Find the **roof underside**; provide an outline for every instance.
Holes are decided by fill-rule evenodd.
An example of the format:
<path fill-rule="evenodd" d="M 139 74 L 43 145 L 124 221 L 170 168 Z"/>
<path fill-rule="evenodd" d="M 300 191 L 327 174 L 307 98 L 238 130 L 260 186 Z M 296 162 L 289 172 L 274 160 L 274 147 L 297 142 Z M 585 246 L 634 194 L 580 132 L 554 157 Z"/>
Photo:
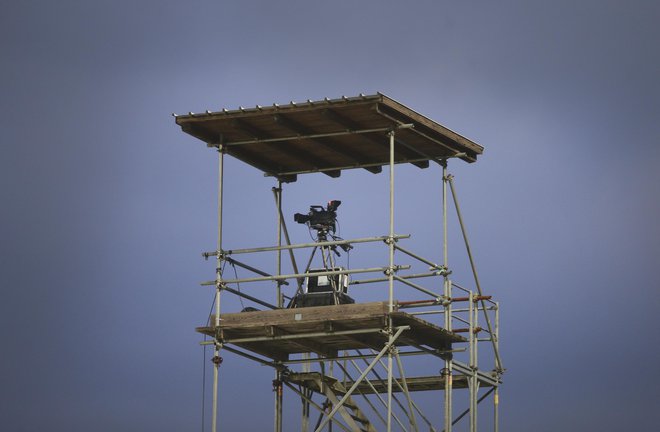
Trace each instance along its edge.
<path fill-rule="evenodd" d="M 467 162 L 475 162 L 483 147 L 408 108 L 396 101 L 380 93 L 376 95 L 324 100 L 249 108 L 175 116 L 176 123 L 187 133 L 214 147 L 221 147 L 228 154 L 263 171 L 266 175 L 278 177 L 282 181 L 295 181 L 297 174 L 322 172 L 332 177 L 338 177 L 343 169 L 362 168 L 377 174 L 390 161 L 388 132 L 394 131 L 395 143 L 394 163 L 411 163 L 421 168 L 429 167 L 429 162 L 457 157 Z"/>

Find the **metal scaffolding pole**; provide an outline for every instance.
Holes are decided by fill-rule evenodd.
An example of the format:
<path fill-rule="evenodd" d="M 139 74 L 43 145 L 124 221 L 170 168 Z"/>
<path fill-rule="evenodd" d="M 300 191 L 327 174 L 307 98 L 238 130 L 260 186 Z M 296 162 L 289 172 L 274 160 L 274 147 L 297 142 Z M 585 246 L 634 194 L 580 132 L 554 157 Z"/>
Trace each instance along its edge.
<path fill-rule="evenodd" d="M 494 432 L 499 432 L 499 385 L 495 388 L 494 399 L 493 397 L 494 407 Z M 499 348 L 499 302 L 495 303 L 495 342 L 499 350 Z M 493 335 L 490 336 L 493 337 Z M 499 375 L 498 378 L 499 381 Z"/>
<path fill-rule="evenodd" d="M 483 400 L 493 392 L 498 390 L 498 386 L 492 388 L 486 392 L 477 400 L 477 404 L 481 403 Z M 454 425 L 458 423 L 464 416 L 468 414 L 470 410 L 469 411 L 469 408 L 465 410 L 452 421 L 452 425 Z M 497 428 L 494 430 L 497 432 Z"/>
<path fill-rule="evenodd" d="M 218 147 L 218 210 L 217 223 L 218 227 L 217 240 L 217 251 L 222 250 L 222 222 L 223 200 L 223 179 L 224 149 L 221 143 Z M 213 392 L 212 430 L 212 432 L 217 432 L 218 396 L 218 388 L 219 368 L 221 361 L 219 354 L 220 348 L 217 334 L 216 332 L 214 345 L 215 349 L 213 361 L 214 365 Z M 217 329 L 220 324 L 220 300 L 222 284 L 222 257 L 219 253 L 216 259 L 216 279 L 215 283 L 216 291 L 216 301 L 215 328 Z"/>
<path fill-rule="evenodd" d="M 414 402 L 415 401 L 410 400 L 412 405 L 420 416 L 427 424 L 432 432 L 436 432 L 431 423 L 428 419 Z M 401 383 L 395 378 L 392 383 L 396 384 L 400 391 L 406 393 Z M 393 396 L 393 398 L 404 411 L 405 409 L 400 401 L 399 403 L 397 398 Z M 393 415 L 394 419 L 401 425 L 402 429 L 406 429 L 397 418 L 396 415 Z M 374 374 L 378 380 L 383 381 L 375 370 Z M 397 357 L 401 357 L 405 354 L 397 351 Z M 385 367 L 381 358 L 380 362 L 381 366 Z M 419 351 L 425 354 L 429 354 L 427 352 Z M 368 364 L 368 362 L 364 361 Z"/>
<path fill-rule="evenodd" d="M 383 424 L 386 424 L 386 420 L 384 418 L 378 410 L 378 407 L 374 405 L 374 404 L 366 395 L 361 393 L 362 398 L 370 408 L 371 410 L 378 418 Z M 369 379 L 365 379 L 371 390 L 375 392 L 374 394 L 379 401 L 384 405 L 386 403 L 380 396 L 377 392 L 375 388 Z M 357 366 L 355 360 L 351 360 L 352 364 L 358 372 L 361 372 Z M 349 374 L 345 374 L 350 378 L 348 379 L 354 380 Z M 402 424 L 395 415 L 395 419 L 403 426 Z M 342 369 L 346 369 L 343 366 Z M 359 389 L 357 393 L 360 393 Z"/>
<path fill-rule="evenodd" d="M 277 370 L 275 379 L 273 382 L 273 386 L 275 394 L 275 423 L 274 428 L 275 432 L 282 432 L 282 413 L 283 391 L 282 374 L 280 370 Z"/>
<path fill-rule="evenodd" d="M 311 406 L 315 407 L 319 411 L 321 416 L 325 413 L 324 407 L 317 404 L 311 398 L 311 392 L 306 394 L 297 389 L 289 383 L 284 384 L 295 393 L 299 395 L 304 402 L 306 402 L 308 407 Z M 340 428 L 346 431 L 351 432 L 347 427 L 340 423 L 336 423 Z M 303 429 L 303 432 L 307 432 L 307 431 Z M 309 418 L 309 412 L 308 415 Z"/>
<path fill-rule="evenodd" d="M 274 189 L 277 209 L 277 243 L 278 247 L 282 247 L 282 227 L 283 223 L 282 210 L 282 182 L 278 180 L 278 187 Z M 278 281 L 277 285 L 276 302 L 277 306 L 281 308 L 282 306 L 282 296 L 281 289 L 282 281 Z M 281 275 L 282 265 L 282 251 L 281 249 L 277 251 L 277 276 Z"/>
<path fill-rule="evenodd" d="M 319 425 L 315 430 L 315 432 L 320 432 L 323 428 L 333 417 L 344 404 L 362 381 L 365 379 L 368 374 L 378 362 L 378 361 L 385 353 L 390 351 L 396 340 L 403 331 L 411 329 L 409 326 L 397 327 L 397 331 L 393 334 L 388 342 L 370 364 L 347 391 L 339 402 L 335 404 L 331 412 L 327 416 Z"/>
<path fill-rule="evenodd" d="M 365 381 L 371 389 L 378 400 L 386 409 L 387 403 L 380 395 L 370 380 L 367 378 L 363 381 Z M 397 415 L 393 413 L 392 417 L 397 424 L 403 429 L 405 429 L 405 426 L 401 420 L 399 419 Z M 363 371 L 357 364 L 354 360 L 351 360 L 351 365 L 355 368 L 357 372 L 361 374 Z M 372 408 L 381 421 L 382 421 L 386 426 L 387 422 L 376 409 L 372 405 Z M 372 372 L 378 381 L 383 381 L 383 380 L 375 369 L 372 369 Z M 386 367 L 381 358 L 378 363 L 384 368 Z M 393 396 L 394 401 L 396 401 L 401 407 L 402 405 L 397 398 Z M 361 358 L 368 367 L 369 363 L 365 358 Z M 398 381 L 394 380 L 392 381 L 395 383 Z M 375 356 L 379 353 L 374 353 Z"/>
<path fill-rule="evenodd" d="M 282 418 L 283 396 L 283 388 L 281 371 L 277 369 L 274 380 L 275 400 L 275 419 L 274 432 L 282 432 Z M 278 180 L 278 187 L 274 189 L 277 211 L 277 243 L 278 247 L 282 247 L 282 225 L 283 221 L 282 214 L 282 182 Z M 276 304 L 280 309 L 282 306 L 282 295 L 281 288 L 284 281 L 278 279 L 277 283 L 276 298 Z M 277 276 L 281 275 L 282 265 L 282 251 L 280 248 L 276 253 L 277 259 Z"/>
<path fill-rule="evenodd" d="M 478 292 L 480 296 L 483 296 L 483 292 L 480 283 L 476 267 L 471 250 L 470 244 L 467 235 L 456 193 L 452 175 L 447 176 L 453 199 L 455 208 L 461 229 L 468 256 Z M 503 368 L 495 336 L 493 335 L 493 331 L 489 316 L 486 310 L 486 306 L 484 300 L 480 300 L 481 303 L 484 310 L 484 315 L 489 333 L 490 333 L 495 357 L 497 370 L 502 372 Z"/>
<path fill-rule="evenodd" d="M 378 408 L 365 396 L 367 395 L 362 394 L 363 397 L 372 410 L 383 424 L 387 423 L 385 419 L 378 410 Z M 373 393 L 375 397 L 382 405 L 386 407 L 386 402 L 380 395 L 377 391 L 372 382 L 367 378 L 363 381 L 365 381 L 370 388 Z M 359 374 L 363 372 L 354 360 L 351 360 L 351 364 Z M 393 416 L 394 418 L 401 427 L 401 428 L 405 429 L 405 427 L 395 414 Z M 352 376 L 345 371 L 345 372 L 349 379 L 353 380 Z M 373 370 L 372 371 L 377 378 L 378 376 L 377 371 Z M 368 367 L 369 362 L 363 359 Z M 380 362 L 382 365 L 382 359 Z"/>
<path fill-rule="evenodd" d="M 475 331 L 477 327 L 476 314 L 478 312 L 478 306 L 476 311 L 475 308 L 474 295 L 471 291 L 468 298 L 469 306 L 469 345 L 470 347 L 469 358 L 470 356 L 469 365 L 473 372 L 468 378 L 469 396 L 470 432 L 476 432 L 477 428 L 477 398 L 479 382 L 475 371 L 477 370 L 477 344 Z"/>
<path fill-rule="evenodd" d="M 282 276 L 282 253 L 283 249 L 282 236 L 283 234 L 287 246 L 291 246 L 291 243 L 286 224 L 284 220 L 282 209 L 282 198 L 283 194 L 282 181 L 278 179 L 278 187 L 272 189 L 275 199 L 277 210 L 278 227 L 277 238 L 277 276 Z M 282 432 L 283 428 L 283 378 L 281 370 L 277 370 L 275 381 L 276 386 L 275 407 L 275 432 Z M 309 400 L 303 397 L 302 402 L 303 406 L 302 411 L 302 431 L 307 432 L 308 428 L 309 406 Z M 285 280 L 277 279 L 277 308 L 283 308 L 283 296 L 281 290 L 281 285 L 288 284 Z M 293 269 L 298 274 L 298 269 L 293 250 L 289 247 L 288 251 Z M 302 288 L 303 278 L 297 278 L 297 289 L 296 294 L 298 294 Z M 307 352 L 303 355 L 308 356 Z"/>
<path fill-rule="evenodd" d="M 306 273 L 300 273 L 296 274 L 289 274 L 277 276 L 270 276 L 223 280 L 223 284 L 229 284 L 253 282 L 274 281 L 305 277 L 309 275 Z M 387 272 L 390 267 L 374 267 L 376 268 L 371 268 L 348 270 L 332 270 L 320 272 L 315 272 L 315 275 L 320 276 L 327 276 L 345 274 L 372 273 L 377 272 Z M 400 269 L 409 269 L 411 265 L 401 265 L 395 266 L 395 270 Z M 214 285 L 216 281 L 208 281 L 200 283 L 201 286 Z"/>
<path fill-rule="evenodd" d="M 389 178 L 390 182 L 389 189 L 389 237 L 388 241 L 389 245 L 389 266 L 388 273 L 389 293 L 388 297 L 389 307 L 389 313 L 393 312 L 394 308 L 394 209 L 394 178 L 395 132 L 393 130 L 388 133 L 389 138 L 390 160 L 389 172 L 390 174 Z M 392 374 L 393 364 L 392 351 L 388 348 L 387 371 L 388 372 L 387 379 L 388 398 L 387 405 L 387 432 L 391 432 L 392 422 Z M 391 347 L 394 341 L 392 331 L 392 322 L 391 317 L 388 317 L 388 323 L 389 341 L 388 345 Z"/>
<path fill-rule="evenodd" d="M 444 401 L 444 408 L 445 432 L 451 432 L 452 424 L 452 363 L 451 356 L 446 356 L 443 372 L 445 376 Z M 447 227 L 447 160 L 441 161 L 443 186 L 442 191 L 442 214 L 443 236 L 443 267 L 448 270 L 448 250 Z M 451 307 L 451 302 L 447 300 L 444 304 L 445 309 L 444 318 L 445 329 L 451 331 L 452 326 Z M 444 293 L 445 299 L 451 298 L 451 282 L 446 271 L 444 276 Z"/>
<path fill-rule="evenodd" d="M 408 403 L 409 414 L 408 414 L 411 430 L 412 431 L 418 432 L 418 428 L 415 417 L 413 402 L 411 397 L 409 391 L 402 363 L 397 350 L 396 357 L 397 365 L 399 370 L 399 374 L 401 378 L 401 384 L 400 384 L 405 395 Z"/>
<path fill-rule="evenodd" d="M 499 430 L 499 386 L 495 387 L 494 400 L 494 432 L 498 432 Z"/>
<path fill-rule="evenodd" d="M 362 243 L 388 241 L 389 236 L 378 236 L 376 237 L 361 238 L 353 239 L 337 240 L 321 242 L 317 241 L 309 243 L 292 244 L 284 245 L 280 247 L 276 246 L 228 250 L 220 251 L 222 254 L 229 255 L 244 254 L 260 252 L 270 252 L 280 250 L 323 247 Z M 202 254 L 205 257 L 216 256 L 220 252 L 216 251 L 209 251 Z M 394 236 L 395 240 L 410 238 L 411 234 L 407 234 L 403 235 L 398 235 Z"/>
<path fill-rule="evenodd" d="M 278 188 L 273 188 L 274 195 L 278 212 L 278 217 L 279 225 L 277 250 L 280 257 L 278 262 L 281 263 L 281 251 L 284 250 L 281 240 L 283 233 L 288 249 L 288 251 L 292 267 L 295 273 L 299 272 L 293 249 L 290 249 L 291 243 L 286 223 L 283 216 L 281 200 L 282 198 L 282 182 L 278 181 Z M 303 278 L 297 278 L 298 290 L 302 289 Z M 279 265 L 278 268 L 282 268 Z"/>

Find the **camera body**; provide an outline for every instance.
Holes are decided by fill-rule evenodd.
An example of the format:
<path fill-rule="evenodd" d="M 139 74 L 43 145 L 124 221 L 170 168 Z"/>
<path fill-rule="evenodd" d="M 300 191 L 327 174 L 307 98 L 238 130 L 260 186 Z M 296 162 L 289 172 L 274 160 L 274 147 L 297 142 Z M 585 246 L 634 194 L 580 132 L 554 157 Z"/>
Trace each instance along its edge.
<path fill-rule="evenodd" d="M 336 231 L 337 209 L 342 202 L 338 200 L 330 200 L 325 208 L 323 206 L 315 205 L 310 206 L 310 210 L 308 214 L 295 213 L 294 217 L 294 221 L 301 224 L 308 224 L 310 228 L 312 228 L 318 231 L 326 231 L 324 232 L 332 231 L 333 233 Z"/>

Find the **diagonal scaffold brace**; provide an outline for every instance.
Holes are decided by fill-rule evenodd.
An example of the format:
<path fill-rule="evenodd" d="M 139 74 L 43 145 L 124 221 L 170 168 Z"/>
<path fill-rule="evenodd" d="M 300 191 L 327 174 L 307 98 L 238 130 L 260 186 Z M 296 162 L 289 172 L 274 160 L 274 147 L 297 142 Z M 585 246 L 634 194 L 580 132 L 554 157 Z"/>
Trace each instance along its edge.
<path fill-rule="evenodd" d="M 378 360 L 382 357 L 394 346 L 394 342 L 396 341 L 403 331 L 410 329 L 409 326 L 396 327 L 396 331 L 392 336 L 392 337 L 370 364 L 363 372 L 334 407 L 332 411 L 327 415 L 315 430 L 315 432 L 320 432 L 333 417 L 337 412 L 341 408 L 358 386 L 366 377 L 371 370 L 378 364 Z"/>
<path fill-rule="evenodd" d="M 455 188 L 453 175 L 449 174 L 445 179 L 449 184 L 457 215 L 471 267 L 476 287 L 480 297 L 484 297 L 476 267 L 467 234 Z M 501 373 L 504 369 L 501 360 L 495 333 L 494 333 L 490 318 L 488 314 L 485 302 L 483 298 L 479 299 L 481 305 L 491 339 L 497 367 L 497 371 Z"/>

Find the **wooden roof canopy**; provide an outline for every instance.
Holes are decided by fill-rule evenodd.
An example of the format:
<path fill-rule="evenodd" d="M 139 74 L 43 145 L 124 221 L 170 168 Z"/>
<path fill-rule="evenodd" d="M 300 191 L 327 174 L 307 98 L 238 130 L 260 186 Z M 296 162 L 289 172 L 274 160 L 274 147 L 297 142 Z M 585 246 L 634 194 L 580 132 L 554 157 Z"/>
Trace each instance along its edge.
<path fill-rule="evenodd" d="M 298 174 L 321 172 L 332 177 L 338 177 L 344 169 L 362 168 L 374 173 L 382 172 L 382 166 L 390 163 L 388 132 L 395 131 L 395 163 L 411 163 L 421 168 L 429 167 L 429 162 L 455 157 L 473 163 L 483 151 L 483 147 L 378 92 L 368 96 L 346 97 L 282 105 L 262 106 L 183 115 L 175 115 L 175 122 L 187 133 L 205 142 L 211 147 L 220 147 L 228 154 L 285 182 L 295 181 Z"/>

